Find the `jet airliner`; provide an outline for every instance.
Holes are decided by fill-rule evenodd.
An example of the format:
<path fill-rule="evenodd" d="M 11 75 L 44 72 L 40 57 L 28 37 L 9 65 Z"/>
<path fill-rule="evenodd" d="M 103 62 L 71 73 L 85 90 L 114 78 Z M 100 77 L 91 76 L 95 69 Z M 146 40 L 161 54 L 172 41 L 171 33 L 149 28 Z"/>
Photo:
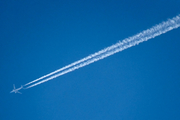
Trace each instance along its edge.
<path fill-rule="evenodd" d="M 22 94 L 22 93 L 18 91 L 20 90 L 24 87 L 21 85 L 21 87 L 16 89 L 14 83 L 13 85 L 14 89 L 9 93 L 14 93 L 12 92 Z"/>

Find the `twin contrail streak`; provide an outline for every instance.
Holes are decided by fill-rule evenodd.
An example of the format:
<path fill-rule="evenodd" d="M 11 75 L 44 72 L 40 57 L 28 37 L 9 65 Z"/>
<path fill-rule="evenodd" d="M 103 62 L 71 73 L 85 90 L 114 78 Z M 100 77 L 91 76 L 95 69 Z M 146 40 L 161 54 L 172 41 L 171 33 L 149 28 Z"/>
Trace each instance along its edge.
<path fill-rule="evenodd" d="M 95 62 L 99 60 L 103 59 L 118 52 L 122 51 L 126 49 L 148 40 L 165 33 L 174 29 L 180 27 L 180 15 L 177 15 L 177 16 L 173 18 L 159 24 L 154 26 L 151 28 L 143 31 L 131 37 L 124 39 L 121 43 L 121 41 L 100 51 L 90 55 L 80 60 L 70 64 L 55 71 L 41 77 L 26 84 L 23 86 L 26 86 L 25 90 L 26 89 L 27 89 L 38 85 L 53 79 L 65 74 L 73 71 L 80 68 Z"/>

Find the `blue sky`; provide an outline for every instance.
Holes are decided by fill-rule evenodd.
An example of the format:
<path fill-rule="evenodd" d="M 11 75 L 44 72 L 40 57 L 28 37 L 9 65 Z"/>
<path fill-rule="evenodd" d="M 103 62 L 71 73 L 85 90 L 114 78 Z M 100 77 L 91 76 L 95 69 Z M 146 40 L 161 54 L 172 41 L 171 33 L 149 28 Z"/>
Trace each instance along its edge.
<path fill-rule="evenodd" d="M 36 0 L 26 1 L 2 0 L 0 3 L 0 96 L 0 120 L 17 120 L 21 119 L 30 120 L 61 120 L 133 120 L 170 120 L 180 120 L 180 61 L 180 50 L 179 46 L 180 28 L 171 31 L 134 47 L 128 49 L 109 57 L 67 74 L 59 77 L 53 80 L 29 89 L 20 91 L 24 94 L 10 94 L 14 84 L 18 87 L 62 67 L 96 52 L 117 42 L 151 27 L 161 22 L 180 14 L 180 0 L 153 0 L 149 1 L 139 0 L 104 0 L 106 1 L 98 0 L 64 0 L 60 1 L 56 0 Z"/>

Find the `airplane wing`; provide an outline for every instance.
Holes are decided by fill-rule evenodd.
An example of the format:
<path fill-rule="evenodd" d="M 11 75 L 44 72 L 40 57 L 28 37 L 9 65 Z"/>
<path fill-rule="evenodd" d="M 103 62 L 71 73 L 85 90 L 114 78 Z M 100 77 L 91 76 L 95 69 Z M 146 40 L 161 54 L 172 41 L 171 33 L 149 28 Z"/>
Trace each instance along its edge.
<path fill-rule="evenodd" d="M 17 91 L 17 93 L 22 94 L 21 92 Z"/>
<path fill-rule="evenodd" d="M 16 89 L 14 83 L 13 85 L 14 89 L 9 93 L 14 93 L 12 92 L 16 93 L 23 94 L 17 90 L 21 90 L 23 88 L 22 84 L 21 87 Z"/>

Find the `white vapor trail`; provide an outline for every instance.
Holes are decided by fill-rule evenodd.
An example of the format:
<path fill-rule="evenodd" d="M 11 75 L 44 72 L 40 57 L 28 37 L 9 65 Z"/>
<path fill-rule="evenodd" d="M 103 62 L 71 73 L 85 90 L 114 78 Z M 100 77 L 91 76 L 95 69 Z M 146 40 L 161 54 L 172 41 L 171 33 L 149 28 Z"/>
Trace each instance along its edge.
<path fill-rule="evenodd" d="M 27 89 L 43 83 L 58 77 L 65 74 L 73 71 L 80 68 L 95 62 L 99 60 L 103 59 L 118 52 L 122 51 L 133 46 L 137 45 L 142 42 L 146 41 L 160 35 L 172 30 L 176 28 L 180 27 L 180 15 L 176 15 L 178 16 L 171 18 L 173 19 L 168 19 L 168 20 L 152 27 L 152 28 L 145 30 L 131 37 L 124 39 L 121 43 L 121 41 L 100 51 L 90 55 L 80 60 L 70 64 L 55 71 L 41 77 L 26 84 L 23 86 L 28 86 L 24 89 Z"/>

